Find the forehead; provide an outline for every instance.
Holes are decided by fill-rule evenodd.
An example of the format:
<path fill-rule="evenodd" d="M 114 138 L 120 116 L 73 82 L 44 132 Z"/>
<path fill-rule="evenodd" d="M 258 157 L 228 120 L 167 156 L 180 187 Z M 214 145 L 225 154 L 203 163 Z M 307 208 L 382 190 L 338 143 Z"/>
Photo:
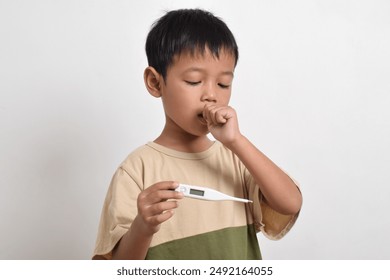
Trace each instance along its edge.
<path fill-rule="evenodd" d="M 175 69 L 177 70 L 196 67 L 205 68 L 205 70 L 220 70 L 229 71 L 233 72 L 235 67 L 235 57 L 233 53 L 224 49 L 219 49 L 218 56 L 214 54 L 207 48 L 203 51 L 199 50 L 189 51 L 184 51 L 179 54 L 174 56 L 172 63 L 169 68 Z"/>

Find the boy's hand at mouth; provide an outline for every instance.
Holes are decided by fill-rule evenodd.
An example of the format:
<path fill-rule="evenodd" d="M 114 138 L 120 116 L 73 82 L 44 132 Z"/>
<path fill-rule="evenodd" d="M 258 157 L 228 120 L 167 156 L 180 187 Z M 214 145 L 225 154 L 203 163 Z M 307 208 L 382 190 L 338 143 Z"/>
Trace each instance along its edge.
<path fill-rule="evenodd" d="M 203 111 L 203 118 L 206 120 L 208 128 L 210 132 L 214 138 L 222 143 L 226 146 L 233 144 L 242 136 L 239 130 L 237 115 L 235 111 L 232 107 L 228 106 L 221 106 L 210 104 L 206 104 Z"/>

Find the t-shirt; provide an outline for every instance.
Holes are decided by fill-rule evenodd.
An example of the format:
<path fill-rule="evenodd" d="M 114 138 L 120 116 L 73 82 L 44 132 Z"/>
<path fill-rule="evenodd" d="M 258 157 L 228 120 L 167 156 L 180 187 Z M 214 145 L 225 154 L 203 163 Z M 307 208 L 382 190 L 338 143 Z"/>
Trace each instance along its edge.
<path fill-rule="evenodd" d="M 103 207 L 94 254 L 107 259 L 111 259 L 113 249 L 122 236 L 126 233 L 137 214 L 137 198 L 141 191 L 158 182 L 165 181 L 177 181 L 184 184 L 208 187 L 235 197 L 244 198 L 254 201 L 251 203 L 245 203 L 233 201 L 206 201 L 185 197 L 179 201 L 179 207 L 175 209 L 173 217 L 161 224 L 160 230 L 153 237 L 146 259 L 261 259 L 261 255 L 256 234 L 261 231 L 265 236 L 271 239 L 280 239 L 288 232 L 295 222 L 298 215 L 283 215 L 270 208 L 263 200 L 260 189 L 249 172 L 236 155 L 216 140 L 208 150 L 198 153 L 187 153 L 173 150 L 152 142 L 140 147 L 130 154 L 115 172 L 108 190 Z"/>

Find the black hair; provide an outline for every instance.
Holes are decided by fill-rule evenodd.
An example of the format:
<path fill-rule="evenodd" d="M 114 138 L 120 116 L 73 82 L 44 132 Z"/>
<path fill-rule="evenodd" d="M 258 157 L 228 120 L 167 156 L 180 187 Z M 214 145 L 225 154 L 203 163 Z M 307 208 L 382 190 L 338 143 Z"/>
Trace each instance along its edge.
<path fill-rule="evenodd" d="M 154 23 L 147 37 L 145 48 L 149 66 L 153 67 L 162 75 L 165 80 L 168 67 L 172 64 L 175 55 L 179 55 L 184 51 L 189 51 L 192 55 L 198 50 L 202 55 L 207 47 L 215 57 L 219 58 L 219 53 L 222 49 L 229 52 L 234 56 L 236 66 L 238 59 L 238 47 L 231 31 L 223 21 L 209 12 L 199 9 L 181 9 L 168 12 Z"/>

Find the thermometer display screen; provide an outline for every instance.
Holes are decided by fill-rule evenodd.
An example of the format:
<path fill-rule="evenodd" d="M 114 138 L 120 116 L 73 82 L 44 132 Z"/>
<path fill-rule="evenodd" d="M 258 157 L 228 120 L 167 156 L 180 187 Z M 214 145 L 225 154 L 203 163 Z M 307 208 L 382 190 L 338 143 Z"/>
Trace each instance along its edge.
<path fill-rule="evenodd" d="M 200 196 L 204 196 L 204 191 L 194 189 L 190 189 L 190 194 Z"/>

